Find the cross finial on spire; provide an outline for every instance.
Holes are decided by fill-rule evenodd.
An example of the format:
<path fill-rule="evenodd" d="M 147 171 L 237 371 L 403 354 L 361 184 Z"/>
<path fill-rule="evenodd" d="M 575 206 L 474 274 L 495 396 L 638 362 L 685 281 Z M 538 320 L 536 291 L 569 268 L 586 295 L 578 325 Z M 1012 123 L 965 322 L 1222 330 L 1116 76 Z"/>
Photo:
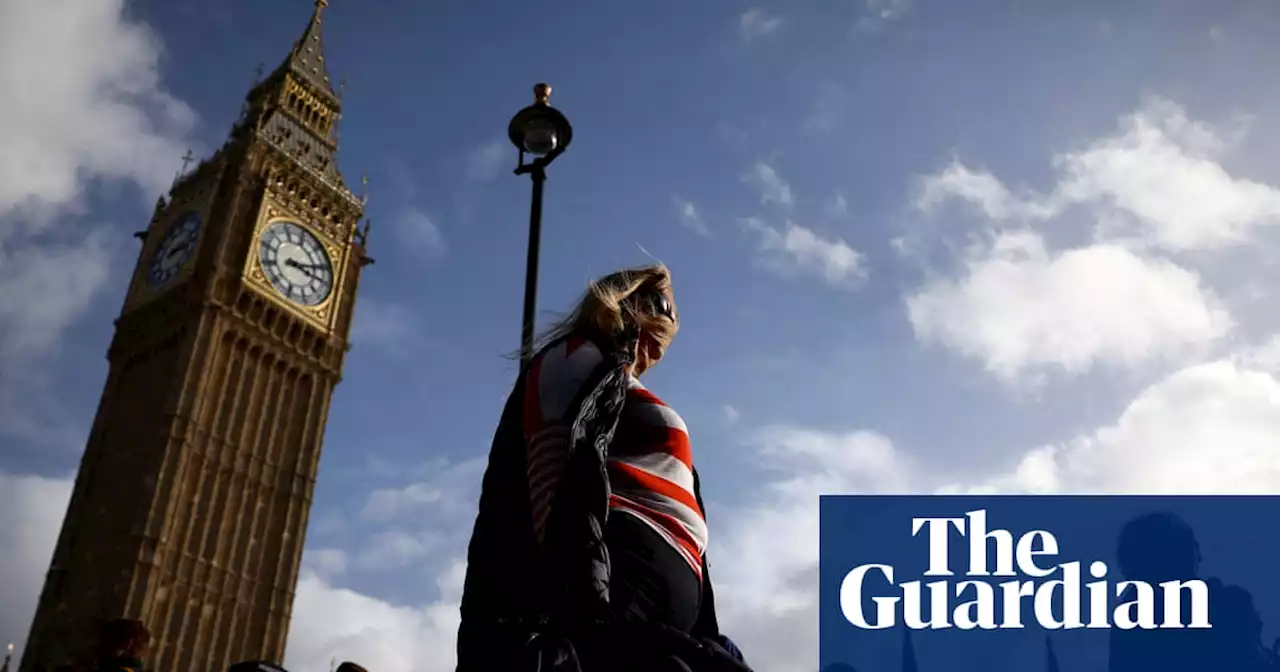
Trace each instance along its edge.
<path fill-rule="evenodd" d="M 185 174 L 190 164 L 194 160 L 194 156 L 192 150 L 188 149 L 186 153 L 182 158 L 182 166 L 175 176 L 174 181 L 172 186 L 176 186 L 178 182 Z"/>

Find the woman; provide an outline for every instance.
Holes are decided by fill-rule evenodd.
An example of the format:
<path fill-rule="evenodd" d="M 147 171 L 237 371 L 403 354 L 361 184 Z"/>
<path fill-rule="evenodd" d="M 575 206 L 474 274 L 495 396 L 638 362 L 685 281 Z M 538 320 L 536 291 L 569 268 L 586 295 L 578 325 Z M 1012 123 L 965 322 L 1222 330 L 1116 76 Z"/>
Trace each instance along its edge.
<path fill-rule="evenodd" d="M 636 644 L 641 625 L 689 636 L 720 654 L 733 646 L 719 635 L 705 553 L 708 535 L 687 429 L 679 415 L 645 387 L 638 379 L 661 360 L 679 327 L 668 269 L 660 265 L 618 271 L 592 283 L 575 310 L 543 338 L 535 356 L 520 374 L 495 436 L 469 552 L 458 644 L 458 672 L 530 669 L 537 656 L 565 659 L 577 656 L 584 670 L 614 647 L 653 650 Z"/>

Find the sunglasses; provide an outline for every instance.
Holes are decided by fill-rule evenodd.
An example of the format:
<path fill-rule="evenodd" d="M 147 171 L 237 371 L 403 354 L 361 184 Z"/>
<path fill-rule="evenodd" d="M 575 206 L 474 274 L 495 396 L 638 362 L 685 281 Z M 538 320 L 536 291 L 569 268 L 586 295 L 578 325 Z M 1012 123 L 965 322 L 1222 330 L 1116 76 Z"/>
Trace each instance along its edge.
<path fill-rule="evenodd" d="M 677 321 L 674 307 L 671 302 L 665 294 L 655 289 L 647 289 L 639 291 L 635 296 L 636 300 L 644 302 L 644 306 L 649 310 L 645 311 L 654 315 L 665 317 L 673 322 Z"/>

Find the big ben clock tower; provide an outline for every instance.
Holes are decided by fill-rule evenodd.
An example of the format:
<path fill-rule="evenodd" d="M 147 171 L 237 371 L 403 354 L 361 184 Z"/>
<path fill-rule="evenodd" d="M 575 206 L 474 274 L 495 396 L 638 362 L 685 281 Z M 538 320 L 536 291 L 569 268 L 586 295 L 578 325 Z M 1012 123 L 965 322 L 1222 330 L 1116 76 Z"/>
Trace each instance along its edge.
<path fill-rule="evenodd" d="M 22 672 L 50 672 L 87 652 L 102 618 L 140 618 L 154 634 L 149 667 L 176 672 L 223 672 L 231 662 L 252 659 L 280 661 L 283 655 L 330 398 L 340 376 L 360 273 L 366 263 L 363 200 L 346 187 L 334 161 L 341 101 L 326 72 L 320 34 L 327 0 L 318 0 L 310 23 L 283 63 L 248 93 L 244 110 L 223 147 L 184 176 L 159 203 L 142 237 L 142 247 L 108 354 L 109 372 L 20 667 Z"/>

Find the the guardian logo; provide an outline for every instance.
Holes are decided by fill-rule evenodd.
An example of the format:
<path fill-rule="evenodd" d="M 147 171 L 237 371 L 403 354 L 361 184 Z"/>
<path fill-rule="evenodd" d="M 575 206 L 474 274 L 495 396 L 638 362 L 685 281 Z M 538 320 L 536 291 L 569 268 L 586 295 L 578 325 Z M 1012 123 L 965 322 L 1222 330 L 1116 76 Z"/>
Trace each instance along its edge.
<path fill-rule="evenodd" d="M 1089 575 L 1095 580 L 1083 584 L 1082 560 L 1059 562 L 1058 540 L 1047 530 L 1032 530 L 1016 538 L 1006 529 L 987 529 L 986 510 L 976 510 L 955 518 L 912 518 L 912 537 L 927 533 L 928 565 L 925 577 L 956 577 L 949 563 L 949 544 L 955 534 L 968 541 L 968 565 L 960 580 L 912 581 L 896 584 L 894 566 L 868 563 L 851 569 L 840 584 L 840 605 L 844 618 L 857 628 L 888 629 L 901 622 L 911 629 L 1024 629 L 1024 617 L 1030 616 L 1039 627 L 1050 629 L 1158 629 L 1209 628 L 1209 589 L 1203 580 L 1166 581 L 1155 585 L 1141 581 L 1120 581 L 1112 584 L 1106 580 L 1109 568 L 1102 560 L 1087 562 Z M 873 620 L 864 612 L 864 594 L 875 604 Z M 988 550 L 995 548 L 993 565 Z"/>

